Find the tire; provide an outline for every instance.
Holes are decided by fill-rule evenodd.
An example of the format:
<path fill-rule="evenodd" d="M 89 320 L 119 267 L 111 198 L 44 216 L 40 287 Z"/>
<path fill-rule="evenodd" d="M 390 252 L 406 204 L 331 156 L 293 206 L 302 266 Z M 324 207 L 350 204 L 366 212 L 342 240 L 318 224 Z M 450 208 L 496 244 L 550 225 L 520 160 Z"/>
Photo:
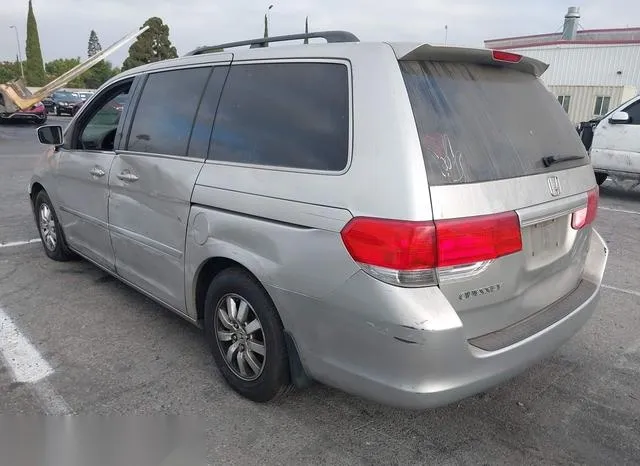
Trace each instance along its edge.
<path fill-rule="evenodd" d="M 606 173 L 602 173 L 596 172 L 595 175 L 596 181 L 599 186 L 603 184 L 607 179 L 608 175 Z"/>
<path fill-rule="evenodd" d="M 56 116 L 61 116 L 62 114 L 59 108 L 55 107 L 54 106 L 54 110 L 56 114 Z"/>
<path fill-rule="evenodd" d="M 205 337 L 210 347 L 217 367 L 230 387 L 244 397 L 255 402 L 269 402 L 287 393 L 291 387 L 288 359 L 283 327 L 273 302 L 259 283 L 245 270 L 238 268 L 230 268 L 221 272 L 214 278 L 207 291 L 204 316 L 205 326 Z M 229 298 L 235 303 L 235 318 L 233 314 L 234 306 L 230 306 Z M 255 320 L 262 326 L 257 330 Z M 227 359 L 227 354 L 231 354 L 231 363 Z M 264 358 L 259 352 L 264 351 Z"/>
<path fill-rule="evenodd" d="M 37 226 L 45 252 L 49 258 L 57 261 L 64 262 L 74 259 L 76 256 L 69 250 L 57 216 L 48 195 L 45 191 L 41 191 L 37 194 L 34 205 Z M 49 218 L 47 227 L 44 226 L 46 218 Z M 53 236 L 49 235 L 53 231 Z"/>

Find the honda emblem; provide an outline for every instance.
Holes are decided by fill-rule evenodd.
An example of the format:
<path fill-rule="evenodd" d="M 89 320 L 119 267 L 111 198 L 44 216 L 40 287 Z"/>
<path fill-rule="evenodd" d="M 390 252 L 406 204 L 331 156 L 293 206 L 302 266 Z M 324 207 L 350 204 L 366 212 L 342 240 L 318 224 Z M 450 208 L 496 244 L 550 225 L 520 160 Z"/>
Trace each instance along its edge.
<path fill-rule="evenodd" d="M 550 176 L 548 179 L 548 184 L 550 192 L 553 197 L 558 197 L 561 193 L 561 187 L 560 182 L 557 176 Z"/>

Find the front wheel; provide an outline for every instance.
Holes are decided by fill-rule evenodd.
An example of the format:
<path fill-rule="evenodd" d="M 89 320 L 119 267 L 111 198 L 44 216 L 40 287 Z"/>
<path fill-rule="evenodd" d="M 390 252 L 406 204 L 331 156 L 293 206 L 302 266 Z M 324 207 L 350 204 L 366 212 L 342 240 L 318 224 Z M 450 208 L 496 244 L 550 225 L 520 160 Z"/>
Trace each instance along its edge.
<path fill-rule="evenodd" d="M 68 261 L 74 258 L 74 254 L 67 247 L 62 230 L 50 199 L 45 191 L 40 191 L 37 196 L 34 203 L 38 228 L 45 252 L 49 258 L 58 261 Z"/>
<path fill-rule="evenodd" d="M 607 180 L 608 176 L 606 173 L 596 172 L 595 175 L 596 181 L 598 185 L 601 185 Z"/>
<path fill-rule="evenodd" d="M 247 272 L 239 268 L 232 268 L 223 271 L 215 277 L 208 289 L 205 304 L 205 334 L 217 366 L 227 383 L 238 393 L 254 402 L 268 402 L 286 393 L 291 386 L 288 360 L 283 328 L 276 309 L 270 298 L 260 284 Z"/>

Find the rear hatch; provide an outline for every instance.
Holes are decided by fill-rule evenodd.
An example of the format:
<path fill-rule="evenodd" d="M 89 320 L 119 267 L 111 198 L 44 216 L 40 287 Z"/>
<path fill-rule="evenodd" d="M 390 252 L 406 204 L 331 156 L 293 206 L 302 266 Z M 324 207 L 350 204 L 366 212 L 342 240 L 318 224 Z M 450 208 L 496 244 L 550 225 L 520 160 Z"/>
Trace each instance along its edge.
<path fill-rule="evenodd" d="M 419 133 L 430 192 L 440 257 L 437 272 L 439 286 L 462 320 L 469 339 L 507 327 L 556 302 L 578 287 L 586 258 L 591 231 L 590 223 L 597 200 L 594 178 L 584 146 L 563 109 L 537 77 L 547 67 L 542 63 L 504 52 L 422 46 L 398 57 Z"/>

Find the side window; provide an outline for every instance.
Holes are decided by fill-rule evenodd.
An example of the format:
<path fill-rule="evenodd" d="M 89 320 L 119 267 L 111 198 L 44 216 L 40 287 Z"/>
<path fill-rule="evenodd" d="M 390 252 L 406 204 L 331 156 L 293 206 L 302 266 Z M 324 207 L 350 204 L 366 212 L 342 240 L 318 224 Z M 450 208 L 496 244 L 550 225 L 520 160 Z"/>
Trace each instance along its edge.
<path fill-rule="evenodd" d="M 571 96 L 567 95 L 560 95 L 562 96 L 558 96 L 558 100 L 561 105 L 568 114 L 569 110 Z"/>
<path fill-rule="evenodd" d="M 124 109 L 129 100 L 129 92 L 132 82 L 130 81 L 108 90 L 94 101 L 91 107 L 83 114 L 76 142 L 75 147 L 82 150 L 113 151 L 114 147 L 115 137 L 120 119 Z"/>
<path fill-rule="evenodd" d="M 609 112 L 610 98 L 609 96 L 597 96 L 594 111 L 594 116 L 604 116 Z"/>
<path fill-rule="evenodd" d="M 262 64 L 232 65 L 220 102 L 216 116 L 209 156 L 211 160 L 290 168 L 333 171 L 341 171 L 347 166 L 349 147 L 349 101 L 348 70 L 345 65 L 329 63 L 266 63 Z"/>
<path fill-rule="evenodd" d="M 127 150 L 139 152 L 186 156 L 188 143 L 201 96 L 208 78 L 211 72 L 211 67 L 175 70 L 155 73 L 149 75 L 138 103 L 128 139 Z"/>
<path fill-rule="evenodd" d="M 223 87 L 229 71 L 229 65 L 215 67 L 210 77 L 199 107 L 188 148 L 188 156 L 198 158 L 206 158 L 215 117 Z"/>
<path fill-rule="evenodd" d="M 628 124 L 636 125 L 640 125 L 640 100 L 639 100 L 627 107 L 624 111 L 628 113 L 630 118 L 630 120 Z"/>

